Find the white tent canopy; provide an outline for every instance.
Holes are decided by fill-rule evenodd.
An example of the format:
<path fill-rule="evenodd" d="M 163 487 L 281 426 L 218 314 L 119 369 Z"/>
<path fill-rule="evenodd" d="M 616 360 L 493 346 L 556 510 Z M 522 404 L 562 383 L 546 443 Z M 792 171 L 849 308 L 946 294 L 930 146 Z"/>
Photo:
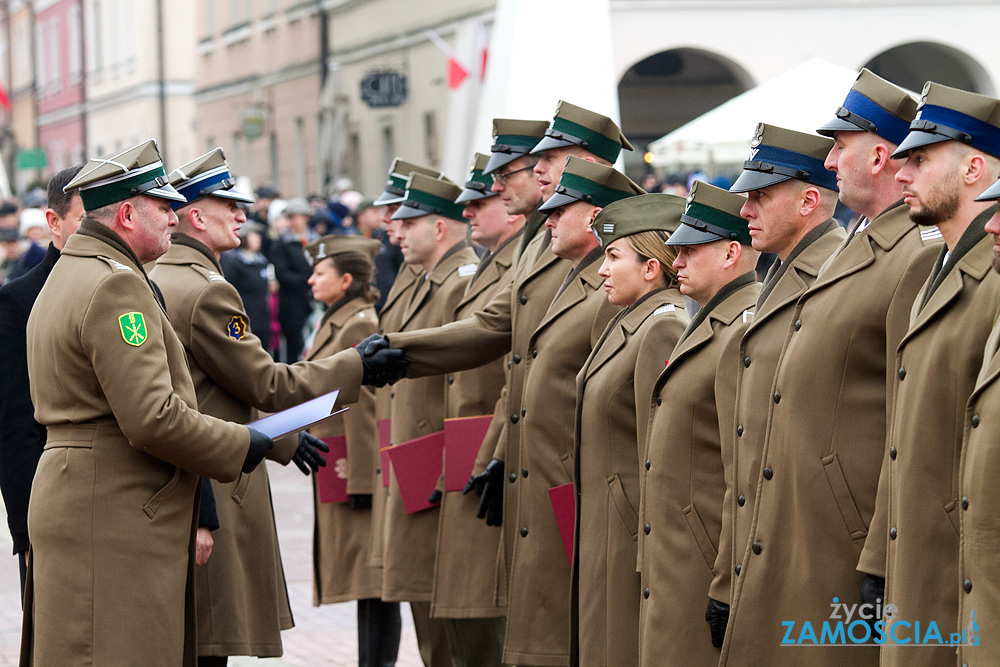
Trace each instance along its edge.
<path fill-rule="evenodd" d="M 813 57 L 804 63 L 735 97 L 650 144 L 649 150 L 654 154 L 653 165 L 668 170 L 699 169 L 711 172 L 718 166 L 738 165 L 745 161 L 758 121 L 798 131 L 811 133 L 831 119 L 856 79 L 858 72 Z"/>

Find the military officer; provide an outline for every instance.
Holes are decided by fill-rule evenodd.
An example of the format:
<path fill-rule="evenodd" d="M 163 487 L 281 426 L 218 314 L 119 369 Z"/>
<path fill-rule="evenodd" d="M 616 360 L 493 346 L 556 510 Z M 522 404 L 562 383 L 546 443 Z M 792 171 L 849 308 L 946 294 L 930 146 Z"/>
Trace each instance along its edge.
<path fill-rule="evenodd" d="M 704 601 L 712 582 L 720 539 L 725 484 L 720 427 L 729 425 L 720 415 L 733 415 L 736 365 L 721 356 L 730 338 L 739 337 L 750 322 L 760 288 L 753 273 L 759 253 L 752 248 L 746 219 L 739 216 L 745 197 L 695 181 L 680 219 L 683 223 L 667 242 L 679 252 L 675 263 L 681 292 L 702 306 L 658 371 L 658 377 L 644 399 L 651 414 L 640 454 L 641 500 L 637 525 L 641 582 L 638 665 L 713 665 L 718 664 L 721 637 L 714 643 L 704 623 Z"/>
<path fill-rule="evenodd" d="M 640 583 L 636 568 L 636 540 L 640 493 L 638 462 L 645 445 L 652 387 L 667 353 L 677 342 L 689 322 L 673 265 L 678 252 L 665 242 L 680 223 L 685 200 L 675 195 L 657 193 L 630 197 L 608 204 L 594 219 L 591 232 L 599 238 L 604 259 L 598 272 L 610 304 L 620 309 L 600 337 L 576 378 L 575 425 L 573 460 L 577 508 L 572 587 L 572 664 L 599 667 L 615 664 L 637 664 Z M 573 187 L 566 171 L 559 187 Z"/>
<path fill-rule="evenodd" d="M 392 216 L 400 222 L 396 234 L 406 262 L 422 271 L 399 321 L 399 330 L 404 331 L 436 326 L 452 321 L 456 307 L 476 269 L 478 258 L 465 239 L 467 230 L 461 206 L 454 203 L 462 188 L 444 178 L 438 179 L 413 172 L 408 180 L 404 200 Z M 444 623 L 430 615 L 438 522 L 438 507 L 407 515 L 403 505 L 396 473 L 392 471 L 385 512 L 382 598 L 389 601 L 406 601 L 410 603 L 424 665 L 437 667 L 451 665 L 451 655 Z M 397 445 L 443 430 L 445 381 L 439 377 L 401 380 L 393 388 L 391 411 L 391 440 Z"/>
<path fill-rule="evenodd" d="M 751 529 L 757 506 L 754 499 L 760 484 L 768 484 L 778 472 L 771 467 L 764 444 L 769 411 L 782 398 L 771 387 L 787 329 L 794 324 L 793 313 L 796 301 L 815 280 L 820 268 L 846 237 L 832 216 L 837 200 L 836 176 L 822 165 L 834 141 L 760 123 L 751 144 L 750 155 L 731 191 L 749 193 L 740 214 L 747 219 L 753 248 L 761 252 L 774 252 L 778 260 L 765 277 L 752 322 L 737 344 L 734 338 L 724 354 L 725 363 L 737 364 L 736 420 L 722 430 L 723 454 L 732 505 L 723 514 L 723 535 L 733 535 L 727 550 L 720 550 L 715 579 L 726 580 L 733 571 L 731 602 L 726 597 L 724 582 L 713 583 L 708 595 L 717 602 L 709 608 L 716 638 L 721 632 L 721 621 L 732 604 L 720 665 L 774 664 L 781 636 L 773 637 L 783 618 L 757 612 L 778 594 L 773 573 L 753 572 L 760 545 Z M 744 594 L 748 603 L 741 607 Z"/>
<path fill-rule="evenodd" d="M 361 370 L 353 350 L 312 363 L 276 364 L 250 329 L 239 293 L 222 275 L 218 255 L 239 245 L 239 229 L 246 220 L 240 203 L 252 203 L 253 197 L 236 189 L 222 150 L 218 147 L 171 172 L 170 182 L 188 201 L 172 205 L 180 218 L 169 251 L 159 258 L 149 275 L 163 290 L 168 315 L 186 351 L 200 409 L 208 414 L 240 423 L 252 421 L 256 409 L 274 413 L 340 387 L 339 403 L 347 405 L 357 401 Z M 199 643 L 199 662 L 204 666 L 224 663 L 229 655 L 278 656 L 282 654 L 280 631 L 293 626 L 275 527 L 266 465 L 229 483 L 213 482 L 220 528 L 214 532 L 212 555 L 205 566 L 197 568 Z M 323 462 L 316 450 L 327 446 L 303 433 L 297 438 L 284 438 L 270 456 L 285 465 L 293 460 L 307 473 Z"/>
<path fill-rule="evenodd" d="M 505 569 L 496 566 L 501 531 L 476 519 L 478 500 L 474 495 L 445 491 L 441 499 L 431 615 L 444 620 L 455 664 L 488 666 L 501 664 L 506 596 Z M 454 320 L 459 320 L 484 306 L 511 281 L 514 256 L 524 225 L 524 215 L 509 215 L 503 202 L 491 189 L 492 179 L 483 173 L 489 157 L 476 153 L 465 187 L 454 203 L 464 205 L 462 215 L 469 220 L 471 240 L 487 249 L 455 310 Z M 498 360 L 481 367 L 447 375 L 445 381 L 445 419 L 493 414 L 505 383 L 504 361 Z M 481 457 L 489 462 L 495 447 L 494 434 L 483 439 Z M 504 423 L 499 419 L 491 423 L 495 430 Z"/>
<path fill-rule="evenodd" d="M 895 620 L 911 623 L 909 627 L 888 622 L 881 657 L 881 665 L 955 665 L 955 649 L 950 646 L 921 646 L 918 650 L 903 644 L 923 640 L 933 623 L 945 637 L 960 630 L 968 620 L 955 618 L 961 597 L 973 587 L 966 579 L 963 593 L 956 586 L 960 548 L 958 527 L 961 510 L 958 486 L 961 447 L 966 423 L 973 423 L 965 408 L 983 361 L 985 345 L 1000 305 L 1000 278 L 990 270 L 994 242 L 984 229 L 996 206 L 975 199 L 995 181 L 1000 170 L 1000 100 L 929 82 L 925 85 L 915 121 L 893 156 L 907 159 L 897 174 L 912 221 L 924 226 L 937 225 L 944 240 L 935 264 L 914 302 L 907 331 L 898 346 L 892 368 L 894 402 L 888 434 L 888 457 L 884 460 L 882 488 L 867 540 L 884 542 L 887 555 L 884 600 L 899 608 Z M 925 631 L 920 638 L 913 635 L 917 621 Z"/>
<path fill-rule="evenodd" d="M 68 239 L 37 300 L 28 323 L 28 365 L 36 417 L 47 430 L 47 440 L 34 478 L 28 520 L 32 551 L 26 595 L 21 662 L 26 665 L 113 664 L 195 664 L 193 547 L 199 474 L 230 482 L 253 471 L 273 444 L 268 437 L 250 428 L 198 413 L 196 394 L 182 344 L 175 334 L 143 268 L 170 248 L 170 230 L 178 223 L 169 203 L 185 199 L 169 184 L 153 139 L 119 153 L 91 160 L 65 188 L 79 191 L 87 214 L 78 231 Z"/>
<path fill-rule="evenodd" d="M 1000 552 L 998 518 L 989 501 L 996 496 L 1000 472 L 997 468 L 997 443 L 999 439 L 995 407 L 1000 399 L 998 393 L 1000 373 L 1000 327 L 995 323 L 986 344 L 984 359 L 971 396 L 966 407 L 959 484 L 960 555 L 958 577 L 953 583 L 960 589 L 958 623 L 964 634 L 958 649 L 958 663 L 964 667 L 978 667 L 1000 663 L 1000 644 L 990 639 L 1000 633 L 1000 606 L 996 580 L 997 556 Z M 995 213 L 985 226 L 985 231 L 993 236 L 993 271 L 1000 271 L 1000 213 Z M 982 201 L 995 201 L 1000 198 L 1000 182 L 993 184 L 976 199 Z"/>

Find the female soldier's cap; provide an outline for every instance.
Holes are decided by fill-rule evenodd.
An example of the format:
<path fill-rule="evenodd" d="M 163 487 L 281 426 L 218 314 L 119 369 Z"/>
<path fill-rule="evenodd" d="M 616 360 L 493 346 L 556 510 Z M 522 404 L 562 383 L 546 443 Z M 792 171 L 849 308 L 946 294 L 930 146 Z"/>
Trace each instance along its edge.
<path fill-rule="evenodd" d="M 378 240 L 358 235 L 327 235 L 306 245 L 303 249 L 307 260 L 312 267 L 324 259 L 339 254 L 353 252 L 369 257 L 373 262 L 383 244 Z"/>
<path fill-rule="evenodd" d="M 678 228 L 685 205 L 685 199 L 677 195 L 661 193 L 653 193 L 629 197 L 609 204 L 598 213 L 592 225 L 592 230 L 604 249 L 611 243 L 621 238 L 646 231 L 665 231 L 672 234 Z"/>

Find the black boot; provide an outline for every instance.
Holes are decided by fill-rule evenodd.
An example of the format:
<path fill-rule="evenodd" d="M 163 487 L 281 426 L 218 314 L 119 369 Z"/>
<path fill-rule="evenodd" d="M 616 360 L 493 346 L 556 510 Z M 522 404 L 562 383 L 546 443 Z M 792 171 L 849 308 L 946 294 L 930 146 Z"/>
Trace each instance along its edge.
<path fill-rule="evenodd" d="M 397 659 L 401 632 L 401 620 L 399 604 L 394 602 L 384 602 L 377 598 L 358 600 L 359 667 L 394 667 Z"/>

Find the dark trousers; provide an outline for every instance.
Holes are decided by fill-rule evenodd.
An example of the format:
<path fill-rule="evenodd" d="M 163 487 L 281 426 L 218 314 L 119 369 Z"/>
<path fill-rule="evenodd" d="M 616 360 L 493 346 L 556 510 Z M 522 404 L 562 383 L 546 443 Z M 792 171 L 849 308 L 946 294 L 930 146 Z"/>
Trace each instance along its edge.
<path fill-rule="evenodd" d="M 394 667 L 397 659 L 401 632 L 401 619 L 399 602 L 384 602 L 377 598 L 357 600 L 357 614 L 359 653 L 359 667 Z"/>
<path fill-rule="evenodd" d="M 19 565 L 21 598 L 22 602 L 22 609 L 23 605 L 27 568 L 27 562 L 26 560 L 27 552 L 19 552 L 17 555 Z"/>
<path fill-rule="evenodd" d="M 225 667 L 228 663 L 228 656 L 199 656 L 198 661 L 198 667 Z"/>

